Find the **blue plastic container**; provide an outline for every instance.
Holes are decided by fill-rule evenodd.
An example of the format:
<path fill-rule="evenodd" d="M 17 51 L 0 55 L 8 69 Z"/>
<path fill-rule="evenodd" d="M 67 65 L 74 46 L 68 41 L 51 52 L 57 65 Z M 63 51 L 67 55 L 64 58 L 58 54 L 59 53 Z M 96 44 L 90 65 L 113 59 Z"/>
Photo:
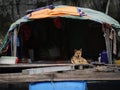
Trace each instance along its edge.
<path fill-rule="evenodd" d="M 101 62 L 108 64 L 108 58 L 107 53 L 104 49 L 101 54 Z"/>
<path fill-rule="evenodd" d="M 86 81 L 62 81 L 64 82 L 60 81 L 56 81 L 58 82 L 44 82 L 30 83 L 29 86 L 29 90 L 86 90 Z"/>

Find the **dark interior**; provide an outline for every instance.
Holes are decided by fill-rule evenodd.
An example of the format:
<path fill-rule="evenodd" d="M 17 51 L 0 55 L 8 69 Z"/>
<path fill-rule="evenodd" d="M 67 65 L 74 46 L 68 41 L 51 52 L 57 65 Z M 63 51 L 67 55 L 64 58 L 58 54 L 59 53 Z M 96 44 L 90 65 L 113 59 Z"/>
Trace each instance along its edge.
<path fill-rule="evenodd" d="M 32 50 L 34 59 L 34 61 L 43 60 L 58 60 L 56 59 L 63 60 L 71 60 L 69 59 L 73 56 L 74 50 L 74 49 L 78 49 L 82 48 L 83 52 L 83 57 L 87 59 L 97 60 L 100 52 L 101 52 L 106 49 L 105 44 L 105 42 L 102 30 L 102 25 L 99 23 L 94 21 L 88 20 L 71 19 L 65 18 L 50 18 L 46 19 L 40 19 L 36 20 L 21 24 L 21 26 L 19 32 L 20 47 L 18 47 L 18 54 L 19 58 L 21 58 L 25 57 L 29 58 L 31 57 L 30 52 L 30 50 Z"/>

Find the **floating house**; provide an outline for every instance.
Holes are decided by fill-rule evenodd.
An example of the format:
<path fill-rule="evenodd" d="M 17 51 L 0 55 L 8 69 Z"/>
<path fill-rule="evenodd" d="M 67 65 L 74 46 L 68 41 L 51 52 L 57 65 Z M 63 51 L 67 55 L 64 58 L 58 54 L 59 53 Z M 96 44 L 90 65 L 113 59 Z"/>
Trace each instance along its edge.
<path fill-rule="evenodd" d="M 116 58 L 120 57 L 120 49 L 119 45 L 120 35 L 120 24 L 116 20 L 109 16 L 101 12 L 94 10 L 86 8 L 71 6 L 59 5 L 61 6 L 55 6 L 49 5 L 51 6 L 42 7 L 37 9 L 29 10 L 25 16 L 20 18 L 12 24 L 11 25 L 5 37 L 4 41 L 1 45 L 0 47 L 1 55 L 4 56 L 13 56 L 18 57 L 19 61 L 23 58 L 27 58 L 32 60 L 33 61 L 37 61 L 41 60 L 50 61 L 55 60 L 55 61 L 59 60 L 64 61 L 69 61 L 72 56 L 74 52 L 74 49 L 78 49 L 82 48 L 83 52 L 83 57 L 89 60 L 97 61 L 100 53 L 103 51 L 106 51 L 108 59 L 108 63 L 112 64 L 114 62 L 113 59 Z"/>

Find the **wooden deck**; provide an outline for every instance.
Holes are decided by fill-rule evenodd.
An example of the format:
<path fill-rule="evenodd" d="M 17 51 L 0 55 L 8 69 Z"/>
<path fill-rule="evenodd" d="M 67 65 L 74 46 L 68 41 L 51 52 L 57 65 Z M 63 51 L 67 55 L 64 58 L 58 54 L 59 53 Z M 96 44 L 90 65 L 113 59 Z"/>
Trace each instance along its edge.
<path fill-rule="evenodd" d="M 94 68 L 85 68 L 83 69 L 79 69 L 71 70 L 63 71 L 53 72 L 49 72 L 37 74 L 25 74 L 21 72 L 17 73 L 1 73 L 0 76 L 0 83 L 14 83 L 27 82 L 31 82 L 46 81 L 58 81 L 73 80 L 103 80 L 101 81 L 106 80 L 120 80 L 120 72 L 118 71 L 113 71 L 109 70 L 105 71 L 104 70 L 100 71 L 96 71 L 96 69 Z M 12 68 L 10 69 L 17 68 L 15 69 L 20 68 L 22 67 L 22 71 L 23 70 L 27 68 L 33 68 L 48 67 L 65 66 L 69 66 L 72 64 L 18 64 L 14 65 L 0 65 L 0 69 L 5 70 L 3 69 L 10 68 L 8 69 Z"/>

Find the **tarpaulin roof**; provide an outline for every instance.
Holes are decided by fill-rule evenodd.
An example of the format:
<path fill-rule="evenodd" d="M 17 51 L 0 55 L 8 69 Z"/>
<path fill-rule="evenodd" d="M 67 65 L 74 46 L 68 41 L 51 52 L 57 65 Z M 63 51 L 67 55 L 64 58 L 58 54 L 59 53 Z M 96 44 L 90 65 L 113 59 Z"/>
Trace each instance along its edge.
<path fill-rule="evenodd" d="M 31 19 L 37 19 L 51 17 L 59 17 L 57 16 L 62 17 L 74 18 L 79 19 L 88 19 L 93 20 L 99 22 L 105 22 L 110 24 L 113 25 L 113 24 L 119 27 L 120 27 L 120 25 L 116 20 L 109 16 L 104 13 L 94 10 L 86 8 L 77 7 L 73 6 L 57 6 L 53 9 L 45 8 L 46 9 L 38 10 L 27 15 L 28 18 Z"/>
<path fill-rule="evenodd" d="M 111 17 L 107 15 L 106 14 L 99 11 L 94 10 L 86 8 L 71 6 L 59 5 L 61 6 L 54 6 L 51 8 L 49 6 L 40 8 L 33 10 L 32 11 L 32 12 L 19 19 L 11 25 L 8 31 L 7 36 L 8 36 L 8 33 L 12 30 L 14 30 L 19 24 L 23 22 L 27 22 L 35 19 L 52 18 L 59 17 L 69 18 L 76 19 L 91 20 L 101 23 L 107 23 L 116 28 L 117 28 L 118 31 L 120 29 L 120 25 L 118 21 L 117 21 Z M 6 39 L 2 47 L 1 45 L 0 48 L 1 46 L 1 50 L 4 46 L 7 41 Z M 7 40 L 9 38 L 7 37 L 6 37 Z M 118 32 L 119 34 L 120 32 L 120 31 Z"/>

